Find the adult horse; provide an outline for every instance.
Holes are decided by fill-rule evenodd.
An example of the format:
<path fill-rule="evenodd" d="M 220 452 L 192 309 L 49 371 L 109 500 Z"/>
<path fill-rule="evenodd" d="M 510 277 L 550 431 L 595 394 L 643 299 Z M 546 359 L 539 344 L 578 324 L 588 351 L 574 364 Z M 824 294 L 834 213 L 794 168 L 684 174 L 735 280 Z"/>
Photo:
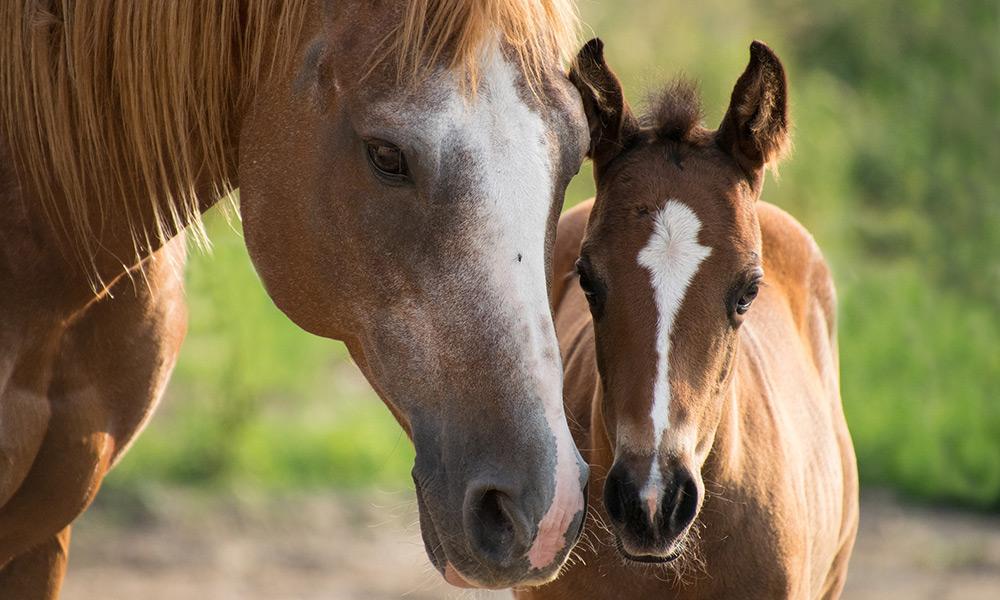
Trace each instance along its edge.
<path fill-rule="evenodd" d="M 248 249 L 269 295 L 292 320 L 312 333 L 342 340 L 416 446 L 414 478 L 426 551 L 439 572 L 458 585 L 505 586 L 544 581 L 556 574 L 581 528 L 587 472 L 564 423 L 559 355 L 547 299 L 547 261 L 565 186 L 582 163 L 588 135 L 579 97 L 559 64 L 575 33 L 574 8 L 562 0 L 434 0 L 384 1 L 52 2 L 25 0 L 0 6 L 0 518 L 0 597 L 49 598 L 56 596 L 66 564 L 70 522 L 90 503 L 102 479 L 147 419 L 169 376 L 186 325 L 179 272 L 184 256 L 180 235 L 227 191 L 238 187 Z"/>
<path fill-rule="evenodd" d="M 520 598 L 832 599 L 840 596 L 858 523 L 857 474 L 853 449 L 840 402 L 833 285 L 826 263 L 809 233 L 788 214 L 759 200 L 766 166 L 776 162 L 789 141 L 785 73 L 776 55 L 761 42 L 752 44 L 750 62 L 734 88 L 731 103 L 718 131 L 702 128 L 695 88 L 681 82 L 667 89 L 645 117 L 633 117 L 596 39 L 583 48 L 571 77 L 579 85 L 591 124 L 597 199 L 566 214 L 559 224 L 554 264 L 556 324 L 564 359 L 567 414 L 594 473 L 593 505 L 607 528 L 593 527 L 594 545 L 554 583 L 518 594 Z"/>

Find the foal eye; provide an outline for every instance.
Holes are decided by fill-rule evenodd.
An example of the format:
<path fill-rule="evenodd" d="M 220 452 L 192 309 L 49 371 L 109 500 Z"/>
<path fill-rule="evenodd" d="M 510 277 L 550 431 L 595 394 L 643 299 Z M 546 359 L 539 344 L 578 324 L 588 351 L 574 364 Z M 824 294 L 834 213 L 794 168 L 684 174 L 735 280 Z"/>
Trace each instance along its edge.
<path fill-rule="evenodd" d="M 401 149 L 393 144 L 379 140 L 368 140 L 367 145 L 367 153 L 369 162 L 377 176 L 391 183 L 401 183 L 408 180 L 410 176 L 405 156 Z"/>
<path fill-rule="evenodd" d="M 731 295 L 728 303 L 731 321 L 734 326 L 739 326 L 739 321 L 738 317 L 747 313 L 752 303 L 758 295 L 764 274 L 761 268 L 757 267 L 747 275 L 742 284 L 738 284 Z"/>
<path fill-rule="evenodd" d="M 589 272 L 589 267 L 586 261 L 581 258 L 576 263 L 576 270 L 578 277 L 580 286 L 591 309 L 595 317 L 599 316 L 600 309 L 600 291 L 599 287 L 592 278 Z"/>
<path fill-rule="evenodd" d="M 744 290 L 738 299 L 735 308 L 736 312 L 741 315 L 746 313 L 749 309 L 751 304 L 758 294 L 759 290 L 759 281 L 754 281 Z"/>

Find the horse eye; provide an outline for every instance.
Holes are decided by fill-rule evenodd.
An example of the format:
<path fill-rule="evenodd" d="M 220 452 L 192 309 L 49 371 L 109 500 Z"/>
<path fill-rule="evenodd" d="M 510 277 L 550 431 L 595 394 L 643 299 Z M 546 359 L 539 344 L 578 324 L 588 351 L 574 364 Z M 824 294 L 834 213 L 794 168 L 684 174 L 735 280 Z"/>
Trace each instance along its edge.
<path fill-rule="evenodd" d="M 585 294 L 592 294 L 591 284 L 588 276 L 584 270 L 578 264 L 576 269 L 579 281 L 579 285 Z"/>
<path fill-rule="evenodd" d="M 367 153 L 369 162 L 378 176 L 392 183 L 399 183 L 409 179 L 409 172 L 405 156 L 400 148 L 390 143 L 378 140 L 369 140 L 367 144 Z"/>
<path fill-rule="evenodd" d="M 595 317 L 598 316 L 600 305 L 600 296 L 598 287 L 592 279 L 589 270 L 589 266 L 583 259 L 579 259 L 576 263 L 576 269 L 580 286 L 591 309 Z"/>
<path fill-rule="evenodd" d="M 759 281 L 755 280 L 746 287 L 738 299 L 735 308 L 736 312 L 741 315 L 746 313 L 749 309 L 752 302 L 757 296 L 759 292 Z"/>

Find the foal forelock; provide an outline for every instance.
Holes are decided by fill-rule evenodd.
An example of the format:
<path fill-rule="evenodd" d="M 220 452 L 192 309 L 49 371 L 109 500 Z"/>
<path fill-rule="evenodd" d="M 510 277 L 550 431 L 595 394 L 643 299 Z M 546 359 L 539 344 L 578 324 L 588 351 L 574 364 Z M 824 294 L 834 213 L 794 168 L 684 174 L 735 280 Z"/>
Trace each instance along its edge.
<path fill-rule="evenodd" d="M 652 385 L 652 401 L 650 411 L 650 421 L 652 425 L 652 460 L 649 479 L 643 492 L 643 497 L 650 498 L 650 515 L 655 514 L 655 497 L 663 485 L 657 456 L 664 433 L 670 425 L 669 419 L 671 394 L 669 379 L 671 341 L 675 320 L 691 283 L 705 258 L 711 253 L 711 248 L 701 245 L 698 240 L 702 224 L 696 214 L 686 205 L 672 198 L 655 214 L 653 230 L 647 243 L 638 254 L 638 263 L 649 272 L 657 313 L 655 347 L 657 364 Z"/>

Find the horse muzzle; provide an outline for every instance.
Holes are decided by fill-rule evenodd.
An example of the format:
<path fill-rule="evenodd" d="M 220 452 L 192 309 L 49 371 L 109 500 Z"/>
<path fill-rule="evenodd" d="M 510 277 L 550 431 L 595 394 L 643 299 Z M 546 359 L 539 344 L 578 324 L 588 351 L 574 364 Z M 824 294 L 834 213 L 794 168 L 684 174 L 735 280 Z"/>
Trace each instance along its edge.
<path fill-rule="evenodd" d="M 467 485 L 457 514 L 449 514 L 447 499 L 437 500 L 438 491 L 420 483 L 427 480 L 414 472 L 423 541 L 430 561 L 448 583 L 457 587 L 496 589 L 537 585 L 553 580 L 582 532 L 586 511 L 586 493 L 587 467 L 577 453 L 579 478 L 568 492 L 553 480 L 551 473 L 543 480 L 521 485 L 512 484 L 512 478 L 477 476 Z M 539 496 L 552 498 L 549 503 L 539 502 Z"/>
<path fill-rule="evenodd" d="M 616 536 L 616 544 L 621 554 L 627 559 L 638 562 L 655 563 L 671 562 L 683 553 L 686 538 L 697 517 L 701 505 L 702 487 L 694 475 L 686 467 L 678 467 L 653 477 L 640 487 L 632 465 L 642 461 L 616 460 L 605 482 L 604 495 L 605 507 Z"/>

